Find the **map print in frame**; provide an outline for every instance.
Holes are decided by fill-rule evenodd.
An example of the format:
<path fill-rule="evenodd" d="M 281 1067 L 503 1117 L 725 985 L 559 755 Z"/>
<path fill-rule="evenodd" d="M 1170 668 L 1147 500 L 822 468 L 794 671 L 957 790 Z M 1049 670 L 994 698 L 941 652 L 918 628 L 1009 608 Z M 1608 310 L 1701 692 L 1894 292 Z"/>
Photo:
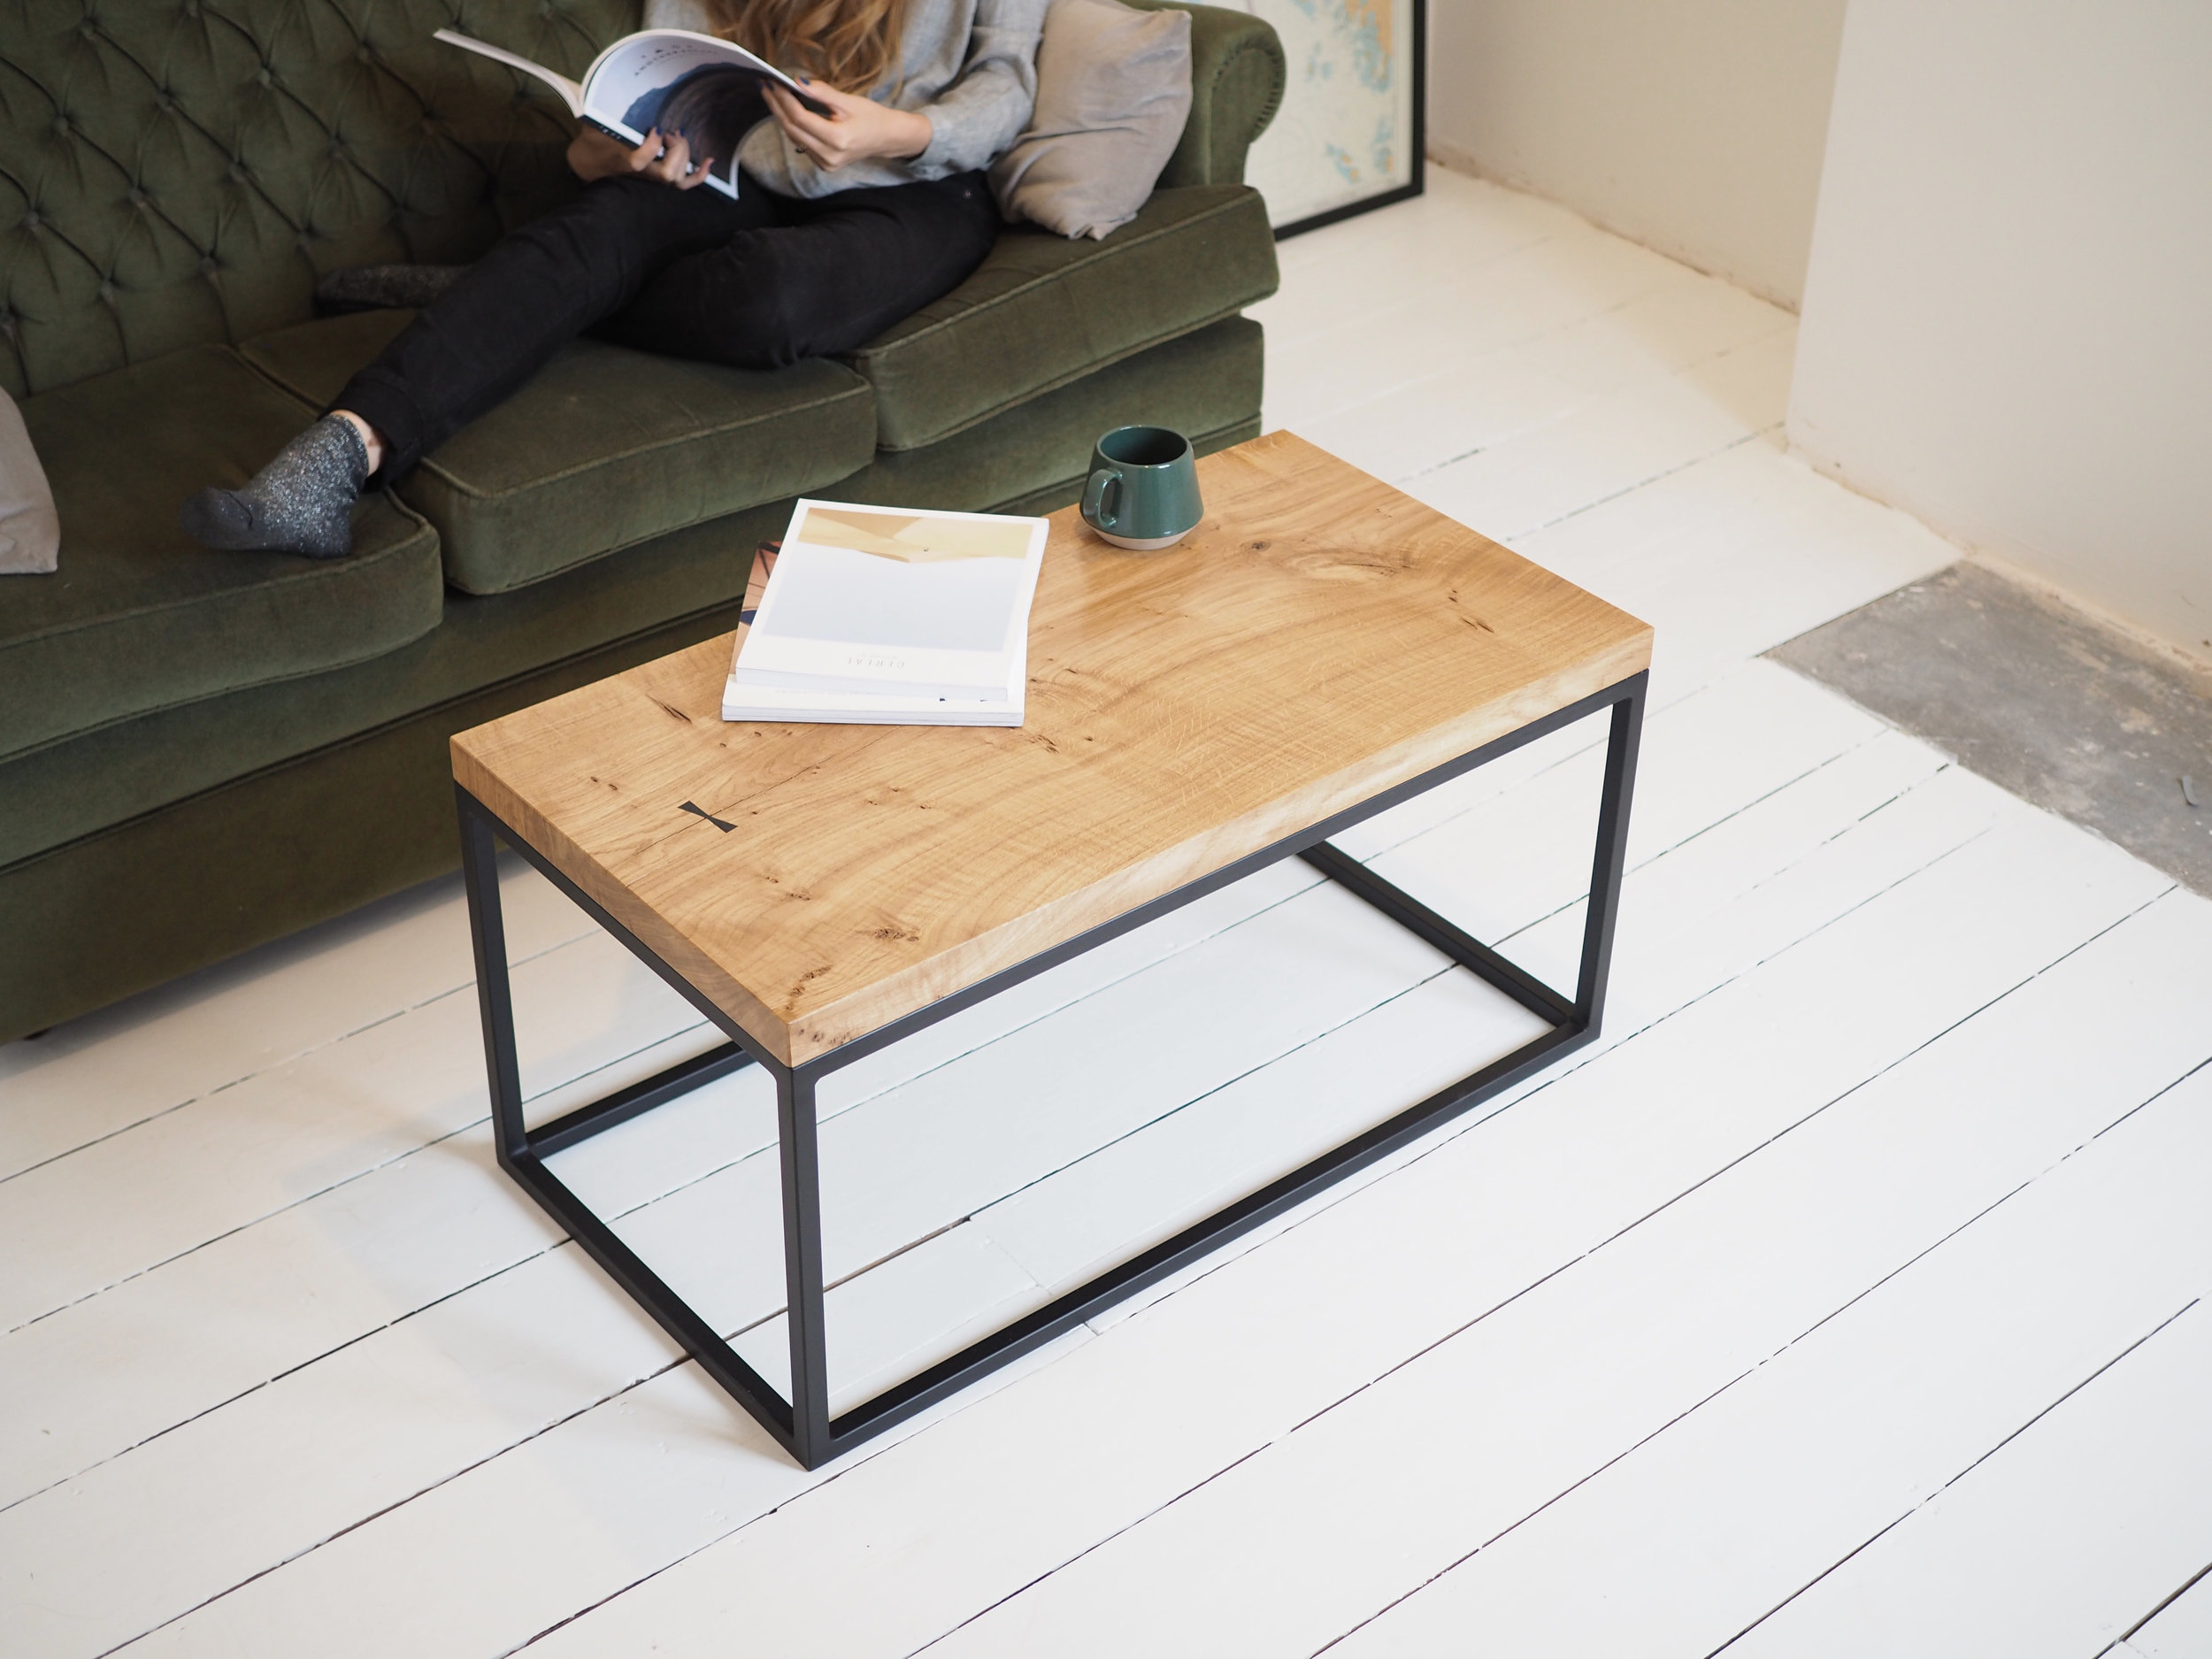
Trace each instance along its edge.
<path fill-rule="evenodd" d="M 1419 193 L 1422 184 L 1425 37 L 1425 0 L 1240 0 L 1246 10 L 1271 24 L 1283 40 L 1288 71 L 1284 104 L 1250 152 L 1246 180 L 1262 191 L 1278 234 L 1292 234 Z"/>

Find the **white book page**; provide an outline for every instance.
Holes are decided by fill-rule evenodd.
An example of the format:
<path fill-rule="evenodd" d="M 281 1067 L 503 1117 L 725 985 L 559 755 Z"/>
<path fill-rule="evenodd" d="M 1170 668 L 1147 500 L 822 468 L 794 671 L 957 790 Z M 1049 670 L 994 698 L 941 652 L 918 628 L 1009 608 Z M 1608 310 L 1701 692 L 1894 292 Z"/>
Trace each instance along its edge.
<path fill-rule="evenodd" d="M 908 565 L 848 549 L 786 545 L 770 601 L 763 606 L 772 636 L 880 648 L 995 653 L 1006 649 L 1027 572 L 1020 562 L 990 558 L 929 565 Z"/>
<path fill-rule="evenodd" d="M 635 145 L 657 127 L 664 137 L 681 131 L 695 160 L 710 163 L 706 183 L 733 200 L 738 194 L 736 150 L 761 109 L 746 93 L 763 81 L 775 81 L 818 111 L 824 107 L 787 75 L 733 42 L 687 30 L 647 30 L 625 37 L 603 50 L 579 83 L 517 54 L 453 30 L 440 28 L 434 37 L 473 51 L 541 80 L 560 94 L 572 114 Z"/>
<path fill-rule="evenodd" d="M 714 65 L 736 68 L 779 84 L 818 111 L 823 109 L 803 87 L 781 71 L 735 42 L 691 30 L 654 29 L 629 35 L 603 50 L 583 77 L 588 113 L 608 108 L 621 112 L 650 86 L 664 86 L 695 69 Z"/>
<path fill-rule="evenodd" d="M 450 29 L 442 27 L 434 32 L 434 38 L 473 51 L 542 81 L 560 94 L 572 116 L 581 117 L 584 108 L 583 92 L 580 84 L 520 56 Z"/>
<path fill-rule="evenodd" d="M 900 687 L 918 695 L 1002 695 L 1025 657 L 1027 620 L 1048 527 L 1043 518 L 887 510 L 831 503 L 801 502 L 734 667 L 740 682 L 823 690 Z"/>

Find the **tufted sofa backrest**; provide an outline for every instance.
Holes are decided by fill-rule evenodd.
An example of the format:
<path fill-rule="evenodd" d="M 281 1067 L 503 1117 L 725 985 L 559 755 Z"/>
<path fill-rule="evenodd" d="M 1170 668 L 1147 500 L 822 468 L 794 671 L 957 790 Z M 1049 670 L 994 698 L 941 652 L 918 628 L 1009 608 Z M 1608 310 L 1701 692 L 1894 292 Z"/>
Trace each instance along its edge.
<path fill-rule="evenodd" d="M 508 69 L 428 38 L 437 27 L 456 27 L 575 77 L 606 42 L 637 27 L 638 0 L 0 0 L 0 383 L 20 397 L 200 342 L 234 341 L 308 319 L 313 282 L 332 267 L 384 261 L 473 259 L 503 228 L 542 211 L 572 186 L 561 157 L 572 126 L 549 90 Z"/>

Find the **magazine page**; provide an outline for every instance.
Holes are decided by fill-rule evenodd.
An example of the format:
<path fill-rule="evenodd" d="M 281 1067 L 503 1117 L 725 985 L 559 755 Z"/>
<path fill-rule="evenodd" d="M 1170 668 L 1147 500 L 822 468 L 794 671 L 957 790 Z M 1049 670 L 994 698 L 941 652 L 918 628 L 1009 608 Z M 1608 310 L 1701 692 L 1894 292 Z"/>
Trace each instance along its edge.
<path fill-rule="evenodd" d="M 685 30 L 649 30 L 626 37 L 604 51 L 588 72 L 582 88 L 582 117 L 635 145 L 650 131 L 685 136 L 694 157 L 710 157 L 713 165 L 706 182 L 728 196 L 737 196 L 736 151 L 760 108 L 749 95 L 764 81 L 773 81 L 819 109 L 789 78 L 733 42 Z"/>
<path fill-rule="evenodd" d="M 434 31 L 433 38 L 477 53 L 538 79 L 554 88 L 561 96 L 573 116 L 580 116 L 583 109 L 583 93 L 580 84 L 523 57 L 454 30 L 442 27 Z"/>
<path fill-rule="evenodd" d="M 770 541 L 758 545 L 741 604 L 730 672 L 724 692 L 721 716 L 726 721 L 757 721 L 775 723 L 1018 726 L 1024 722 L 1027 639 L 1016 652 L 1010 698 L 893 697 L 879 692 L 854 693 L 787 690 L 739 681 L 736 664 L 780 550 L 780 542 Z"/>
<path fill-rule="evenodd" d="M 800 502 L 735 668 L 739 682 L 794 689 L 880 691 L 911 695 L 1007 697 L 1025 657 L 1027 622 L 1049 526 L 1044 518 L 890 509 L 808 500 Z"/>

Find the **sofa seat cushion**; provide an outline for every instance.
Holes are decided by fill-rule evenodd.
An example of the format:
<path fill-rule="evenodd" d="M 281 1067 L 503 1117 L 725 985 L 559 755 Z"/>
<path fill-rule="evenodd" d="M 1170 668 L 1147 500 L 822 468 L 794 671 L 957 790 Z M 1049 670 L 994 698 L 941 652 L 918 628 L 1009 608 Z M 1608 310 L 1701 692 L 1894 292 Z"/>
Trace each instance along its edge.
<path fill-rule="evenodd" d="M 443 710 L 442 731 L 458 730 L 733 627 L 757 542 L 780 534 L 791 509 L 780 501 L 673 534 L 509 595 L 479 597 L 448 590 L 441 626 L 410 645 L 345 669 L 150 714 L 0 764 L 0 941 L 25 912 L 8 883 L 27 864 L 199 796 L 209 798 L 319 751 L 342 751 Z M 1178 426 L 1206 449 L 1258 432 L 1263 353 L 1260 325 L 1240 318 L 1179 337 L 922 452 L 878 452 L 868 467 L 823 491 L 838 499 L 1040 513 L 1074 499 L 1099 428 L 1148 419 Z M 11 1005 L 6 950 L 0 949 L 0 1017 Z M 272 931 L 311 918 L 300 910 L 279 907 Z M 449 836 L 451 797 L 438 796 Z"/>
<path fill-rule="evenodd" d="M 1159 424 L 1182 432 L 1202 454 L 1257 434 L 1264 355 L 1262 326 L 1248 318 L 1230 318 L 1150 349 L 969 429 L 953 440 L 921 450 L 879 451 L 870 468 L 827 491 L 837 499 L 893 505 L 1026 513 L 1048 512 L 1079 499 L 1098 434 L 1121 425 Z"/>
<path fill-rule="evenodd" d="M 511 397 L 439 446 L 395 491 L 439 531 L 448 582 L 483 595 L 519 588 L 628 546 L 762 503 L 811 491 L 865 465 L 874 448 L 873 397 L 865 381 L 840 364 L 817 359 L 776 372 L 746 371 L 647 354 L 584 339 L 566 349 Z M 303 324 L 249 341 L 242 352 L 276 384 L 321 408 L 412 318 L 410 311 L 373 311 Z"/>
<path fill-rule="evenodd" d="M 24 400 L 20 412 L 53 488 L 62 533 L 59 570 L 51 575 L 8 577 L 0 588 L 0 756 L 14 755 L 150 711 L 364 661 L 428 634 L 441 619 L 443 595 L 435 533 L 381 495 L 368 495 L 355 508 L 352 555 L 329 562 L 272 553 L 217 553 L 197 547 L 177 526 L 181 503 L 204 485 L 240 485 L 311 419 L 312 411 L 252 371 L 230 347 L 196 346 Z"/>
<path fill-rule="evenodd" d="M 878 447 L 895 451 L 922 448 L 1114 362 L 1237 312 L 1275 291 L 1278 279 L 1273 240 L 1263 199 L 1240 185 L 1209 185 L 1157 190 L 1135 219 L 1101 241 L 1071 240 L 1029 226 L 1007 229 L 977 272 L 960 286 L 845 359 L 875 388 Z"/>

